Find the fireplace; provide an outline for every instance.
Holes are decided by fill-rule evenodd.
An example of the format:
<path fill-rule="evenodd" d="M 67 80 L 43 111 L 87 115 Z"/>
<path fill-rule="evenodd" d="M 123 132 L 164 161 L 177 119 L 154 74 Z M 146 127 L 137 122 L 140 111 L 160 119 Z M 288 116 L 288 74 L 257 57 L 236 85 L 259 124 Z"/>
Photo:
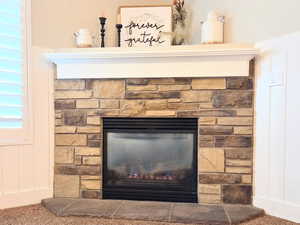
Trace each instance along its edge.
<path fill-rule="evenodd" d="M 103 118 L 104 130 L 103 175 L 103 198 L 108 199 L 150 200 L 161 201 L 192 202 L 197 202 L 197 135 L 198 119 L 184 119 L 138 118 Z"/>

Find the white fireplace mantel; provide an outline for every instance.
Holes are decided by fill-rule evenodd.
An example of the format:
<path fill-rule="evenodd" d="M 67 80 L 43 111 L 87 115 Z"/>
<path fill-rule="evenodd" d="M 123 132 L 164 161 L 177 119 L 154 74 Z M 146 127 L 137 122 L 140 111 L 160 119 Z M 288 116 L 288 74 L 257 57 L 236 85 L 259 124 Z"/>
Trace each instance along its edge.
<path fill-rule="evenodd" d="M 116 78 L 152 78 L 175 77 L 221 77 L 244 76 L 249 76 L 249 62 L 258 54 L 258 50 L 251 45 L 231 44 L 221 44 L 217 45 L 199 45 L 163 47 L 159 48 L 90 48 L 58 49 L 46 53 L 46 58 L 57 65 L 57 79 L 87 79 Z"/>

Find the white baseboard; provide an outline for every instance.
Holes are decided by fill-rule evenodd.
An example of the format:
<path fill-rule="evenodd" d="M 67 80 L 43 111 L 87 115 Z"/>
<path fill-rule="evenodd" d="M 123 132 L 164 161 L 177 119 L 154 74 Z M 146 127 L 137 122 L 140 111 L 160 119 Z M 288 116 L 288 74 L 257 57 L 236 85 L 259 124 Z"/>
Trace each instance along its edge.
<path fill-rule="evenodd" d="M 270 199 L 262 197 L 254 196 L 253 204 L 257 207 L 265 210 L 266 214 L 284 219 L 298 223 L 300 223 L 300 205 L 296 205 L 292 203 L 281 201 L 280 200 Z"/>
<path fill-rule="evenodd" d="M 53 193 L 52 190 L 48 189 L 39 189 L 37 190 L 29 190 L 16 193 L 12 193 L 6 194 L 1 196 L 0 201 L 0 209 L 11 208 L 24 206 L 28 205 L 39 204 L 43 198 L 44 199 L 53 197 Z"/>

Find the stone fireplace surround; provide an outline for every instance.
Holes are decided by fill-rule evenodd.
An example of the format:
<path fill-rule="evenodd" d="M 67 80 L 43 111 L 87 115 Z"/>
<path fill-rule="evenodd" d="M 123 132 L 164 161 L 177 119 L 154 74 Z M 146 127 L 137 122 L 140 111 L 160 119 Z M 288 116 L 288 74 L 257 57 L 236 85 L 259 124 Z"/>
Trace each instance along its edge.
<path fill-rule="evenodd" d="M 136 79 L 89 79 L 55 80 L 55 99 L 56 133 L 54 193 L 55 197 L 92 198 L 102 198 L 102 131 L 102 117 L 121 117 L 198 118 L 199 131 L 198 154 L 198 194 L 200 203 L 207 203 L 252 204 L 252 169 L 253 115 L 253 62 L 251 71 L 249 77 L 205 78 L 166 78 L 146 79 L 142 78 Z"/>

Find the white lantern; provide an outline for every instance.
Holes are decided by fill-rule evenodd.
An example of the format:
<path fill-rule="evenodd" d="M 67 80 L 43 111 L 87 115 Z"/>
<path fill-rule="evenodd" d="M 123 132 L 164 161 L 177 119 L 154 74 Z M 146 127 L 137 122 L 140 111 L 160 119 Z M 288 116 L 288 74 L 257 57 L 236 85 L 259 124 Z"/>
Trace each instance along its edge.
<path fill-rule="evenodd" d="M 204 44 L 211 44 L 224 43 L 224 16 L 219 16 L 215 11 L 211 11 L 210 13 L 209 11 L 208 17 L 206 22 L 203 22 L 202 27 L 201 43 Z"/>

